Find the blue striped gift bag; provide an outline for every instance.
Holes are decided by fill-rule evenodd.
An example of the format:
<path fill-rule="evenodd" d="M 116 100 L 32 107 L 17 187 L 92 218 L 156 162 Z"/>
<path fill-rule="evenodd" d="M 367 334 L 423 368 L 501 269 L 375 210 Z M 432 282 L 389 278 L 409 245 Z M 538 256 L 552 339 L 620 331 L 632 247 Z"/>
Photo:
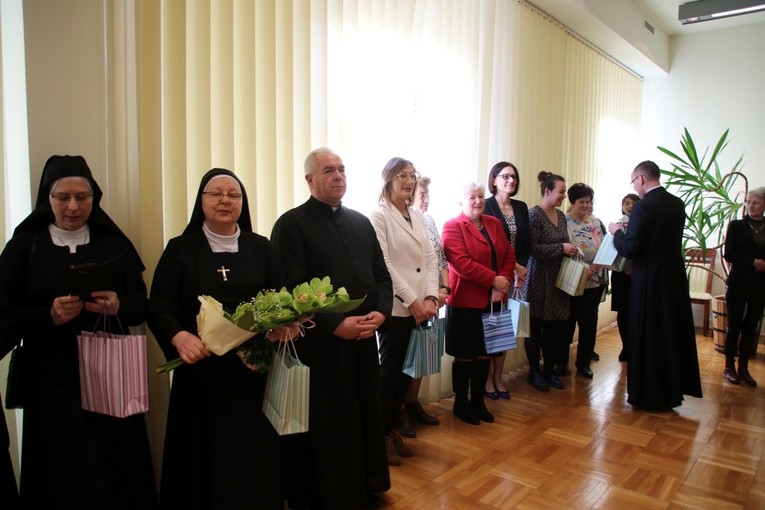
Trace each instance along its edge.
<path fill-rule="evenodd" d="M 444 328 L 443 319 L 436 319 L 427 322 L 425 326 L 418 325 L 411 333 L 403 366 L 402 372 L 414 378 L 429 376 L 441 371 L 441 359 L 444 352 Z"/>
<path fill-rule="evenodd" d="M 285 342 L 281 342 L 277 351 L 273 357 L 267 379 L 265 392 L 262 407 L 263 412 L 279 435 L 286 435 L 307 432 L 309 427 L 309 400 L 310 368 L 302 363 L 297 356 L 292 340 Z"/>
<path fill-rule="evenodd" d="M 148 392 L 146 342 L 146 335 L 128 335 L 109 333 L 103 331 L 83 332 L 77 336 L 79 355 L 79 372 L 82 409 L 121 418 L 148 411 Z"/>
<path fill-rule="evenodd" d="M 497 313 L 493 313 L 493 302 L 492 308 L 490 313 L 483 313 L 482 318 L 485 347 L 487 354 L 491 354 L 505 351 L 517 348 L 516 338 L 512 320 L 512 312 L 501 305 Z"/>

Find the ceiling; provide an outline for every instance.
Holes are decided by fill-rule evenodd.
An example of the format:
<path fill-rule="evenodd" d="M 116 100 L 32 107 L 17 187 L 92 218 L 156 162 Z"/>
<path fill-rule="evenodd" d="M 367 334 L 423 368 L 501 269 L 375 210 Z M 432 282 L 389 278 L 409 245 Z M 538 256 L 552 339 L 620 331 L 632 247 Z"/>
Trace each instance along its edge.
<path fill-rule="evenodd" d="M 697 33 L 737 27 L 752 23 L 765 23 L 765 11 L 684 25 L 678 19 L 678 7 L 692 0 L 526 0 L 542 11 L 547 13 L 593 45 L 642 76 L 665 76 L 669 69 L 666 37 L 681 36 Z M 639 31 L 645 29 L 644 21 L 656 28 L 655 44 L 649 47 L 641 37 Z"/>
<path fill-rule="evenodd" d="M 669 35 L 679 35 L 744 25 L 745 24 L 765 21 L 765 11 L 696 23 L 686 25 L 682 25 L 678 19 L 678 9 L 681 4 L 688 3 L 692 0 L 633 0 L 635 4 L 642 8 L 648 17 L 652 17 L 657 26 Z"/>

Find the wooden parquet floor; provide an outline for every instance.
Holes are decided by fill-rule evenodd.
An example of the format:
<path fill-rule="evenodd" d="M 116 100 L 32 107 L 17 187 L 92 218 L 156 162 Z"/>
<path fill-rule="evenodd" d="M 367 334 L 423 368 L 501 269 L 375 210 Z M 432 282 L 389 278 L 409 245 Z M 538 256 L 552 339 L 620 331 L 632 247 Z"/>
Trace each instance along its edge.
<path fill-rule="evenodd" d="M 615 326 L 600 331 L 596 348 L 602 360 L 591 363 L 595 379 L 589 380 L 573 375 L 563 378 L 566 389 L 540 393 L 526 383 L 526 372 L 507 382 L 512 399 L 486 402 L 496 419 L 494 424 L 469 425 L 453 417 L 451 397 L 424 407 L 440 419 L 439 426 L 417 425 L 417 438 L 407 441 L 415 453 L 399 467 L 391 467 L 392 489 L 384 494 L 384 508 L 395 509 L 659 509 L 690 508 L 713 509 L 765 509 L 765 353 L 761 344 L 757 357 L 750 360 L 750 373 L 762 384 L 757 388 L 732 385 L 722 380 L 723 356 L 715 351 L 712 338 L 697 336 L 704 398 L 687 397 L 683 405 L 670 412 L 656 413 L 634 410 L 626 401 L 626 366 L 616 360 L 621 346 Z"/>

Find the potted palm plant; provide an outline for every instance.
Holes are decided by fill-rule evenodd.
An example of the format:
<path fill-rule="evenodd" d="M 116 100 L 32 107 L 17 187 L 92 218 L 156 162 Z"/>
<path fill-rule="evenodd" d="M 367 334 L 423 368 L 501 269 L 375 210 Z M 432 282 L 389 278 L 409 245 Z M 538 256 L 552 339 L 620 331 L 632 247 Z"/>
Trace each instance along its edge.
<path fill-rule="evenodd" d="M 671 158 L 671 169 L 661 170 L 668 188 L 685 202 L 687 215 L 683 239 L 683 248 L 685 255 L 694 250 L 703 254 L 709 249 L 717 250 L 721 255 L 724 245 L 724 238 L 728 223 L 741 213 L 743 218 L 743 205 L 748 189 L 748 180 L 740 170 L 743 165 L 743 156 L 738 159 L 730 170 L 723 173 L 720 167 L 720 155 L 727 145 L 729 130 L 725 130 L 710 155 L 708 146 L 700 155 L 688 130 L 684 128 L 684 134 L 681 139 L 682 156 L 664 147 L 656 147 Z M 721 349 L 724 342 L 719 333 L 723 336 L 727 328 L 727 319 L 725 315 L 725 296 L 714 296 L 713 308 L 716 312 L 713 329 L 717 351 Z M 711 272 L 714 276 L 724 281 L 727 276 L 727 264 L 722 260 L 721 267 L 724 275 L 704 264 L 691 262 L 687 265 L 690 272 L 696 268 Z"/>

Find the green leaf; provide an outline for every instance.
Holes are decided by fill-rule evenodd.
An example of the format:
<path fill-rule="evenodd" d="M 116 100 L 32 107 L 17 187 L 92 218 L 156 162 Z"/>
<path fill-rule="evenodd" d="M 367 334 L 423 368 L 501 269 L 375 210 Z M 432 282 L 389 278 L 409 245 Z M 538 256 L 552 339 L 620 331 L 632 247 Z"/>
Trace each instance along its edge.
<path fill-rule="evenodd" d="M 338 301 L 328 306 L 320 308 L 315 310 L 316 313 L 337 313 L 339 314 L 348 312 L 356 308 L 364 302 L 366 298 L 366 295 L 362 298 L 345 301 Z"/>

